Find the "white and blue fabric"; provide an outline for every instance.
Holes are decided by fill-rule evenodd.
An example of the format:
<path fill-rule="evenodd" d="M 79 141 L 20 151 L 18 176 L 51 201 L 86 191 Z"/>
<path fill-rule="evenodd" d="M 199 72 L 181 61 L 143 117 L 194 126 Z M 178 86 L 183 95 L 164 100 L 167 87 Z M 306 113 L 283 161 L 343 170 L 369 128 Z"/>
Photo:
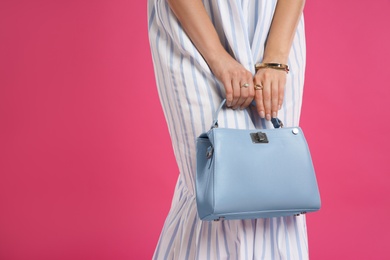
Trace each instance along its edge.
<path fill-rule="evenodd" d="M 289 259 L 293 260 L 308 259 L 307 233 L 305 215 L 259 219 L 237 220 L 226 220 L 217 222 L 201 221 L 197 214 L 195 194 L 196 152 L 196 138 L 202 133 L 208 130 L 213 119 L 213 114 L 225 96 L 223 86 L 213 75 L 205 61 L 186 34 L 165 0 L 148 0 L 148 19 L 149 37 L 158 91 L 171 138 L 174 152 L 180 172 L 174 194 L 170 211 L 167 217 L 152 259 L 198 259 L 202 260 L 239 259 Z M 203 0 L 204 5 L 218 33 L 222 43 L 235 59 L 254 74 L 254 64 L 262 61 L 265 43 L 272 19 L 277 0 Z M 303 91 L 306 54 L 304 23 L 303 16 L 299 23 L 290 53 L 288 63 L 290 70 L 288 75 L 283 106 L 278 115 L 286 127 L 299 125 Z M 272 124 L 260 118 L 253 107 L 245 110 L 224 109 L 219 118 L 219 126 L 239 129 L 272 128 Z"/>

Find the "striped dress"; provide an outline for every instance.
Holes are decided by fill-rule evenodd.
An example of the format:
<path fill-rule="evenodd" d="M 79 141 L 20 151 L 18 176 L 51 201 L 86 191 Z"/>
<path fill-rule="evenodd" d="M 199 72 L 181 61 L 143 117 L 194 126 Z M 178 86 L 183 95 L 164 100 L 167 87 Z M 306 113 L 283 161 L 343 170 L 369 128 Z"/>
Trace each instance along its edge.
<path fill-rule="evenodd" d="M 227 220 L 216 222 L 201 221 L 197 214 L 195 195 L 196 151 L 196 137 L 208 130 L 212 122 L 212 115 L 225 95 L 223 86 L 213 75 L 205 61 L 186 34 L 165 0 L 148 0 L 148 19 L 149 37 L 158 91 L 171 138 L 175 156 L 180 172 L 178 178 L 170 211 L 167 217 L 152 259 L 198 259 L 202 260 L 225 259 L 308 259 L 308 248 L 305 216 L 246 220 Z M 203 0 L 204 5 L 219 35 L 221 42 L 233 57 L 254 74 L 254 64 L 262 60 L 266 38 L 272 19 L 277 0 Z M 287 82 L 284 103 L 279 116 L 286 126 L 297 126 L 299 121 L 302 100 L 306 54 L 303 16 L 299 23 L 288 61 L 291 70 L 287 77 Z M 219 127 L 237 128 L 241 129 L 270 128 L 270 123 L 260 118 L 253 107 L 242 110 L 225 109 L 219 116 Z"/>

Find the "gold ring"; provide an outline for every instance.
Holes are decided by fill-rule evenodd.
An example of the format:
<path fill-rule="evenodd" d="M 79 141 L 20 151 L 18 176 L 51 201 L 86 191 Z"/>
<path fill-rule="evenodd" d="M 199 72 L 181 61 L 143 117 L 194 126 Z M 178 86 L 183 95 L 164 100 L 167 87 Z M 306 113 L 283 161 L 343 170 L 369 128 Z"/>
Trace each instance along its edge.
<path fill-rule="evenodd" d="M 263 86 L 259 84 L 257 84 L 254 86 L 255 90 L 262 90 L 263 88 Z"/>
<path fill-rule="evenodd" d="M 241 87 L 242 89 L 244 87 L 245 88 L 249 87 L 249 84 L 248 83 L 244 83 Z"/>

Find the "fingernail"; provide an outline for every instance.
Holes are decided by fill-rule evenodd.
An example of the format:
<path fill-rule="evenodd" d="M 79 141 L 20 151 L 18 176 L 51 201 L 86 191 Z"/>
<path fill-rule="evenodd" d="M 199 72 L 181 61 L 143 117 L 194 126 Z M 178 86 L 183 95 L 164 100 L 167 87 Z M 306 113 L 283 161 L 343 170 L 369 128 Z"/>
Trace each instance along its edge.
<path fill-rule="evenodd" d="M 263 118 L 265 117 L 265 115 L 264 111 L 260 111 L 260 117 Z"/>
<path fill-rule="evenodd" d="M 269 120 L 267 121 L 271 120 L 271 118 L 270 114 L 267 114 L 266 116 L 266 120 Z"/>
<path fill-rule="evenodd" d="M 276 118 L 277 116 L 276 112 L 273 112 L 272 115 L 273 118 Z"/>
<path fill-rule="evenodd" d="M 278 108 L 278 110 L 280 110 L 282 106 L 283 105 L 279 105 Z"/>

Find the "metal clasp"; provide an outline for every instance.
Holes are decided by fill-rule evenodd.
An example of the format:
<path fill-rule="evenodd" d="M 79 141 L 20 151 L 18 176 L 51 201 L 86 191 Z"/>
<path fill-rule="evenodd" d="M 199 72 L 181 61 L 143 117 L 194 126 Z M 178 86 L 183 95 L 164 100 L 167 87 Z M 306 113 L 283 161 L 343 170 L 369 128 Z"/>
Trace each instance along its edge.
<path fill-rule="evenodd" d="M 296 216 L 300 216 L 302 214 L 306 214 L 308 212 L 301 212 L 293 215 Z"/>
<path fill-rule="evenodd" d="M 213 150 L 214 150 L 212 146 L 209 146 L 207 149 L 206 153 L 206 157 L 207 159 L 211 158 L 211 157 L 213 154 Z"/>
<path fill-rule="evenodd" d="M 269 143 L 268 139 L 266 134 L 262 132 L 258 132 L 254 133 L 250 133 L 251 138 L 253 143 Z"/>

